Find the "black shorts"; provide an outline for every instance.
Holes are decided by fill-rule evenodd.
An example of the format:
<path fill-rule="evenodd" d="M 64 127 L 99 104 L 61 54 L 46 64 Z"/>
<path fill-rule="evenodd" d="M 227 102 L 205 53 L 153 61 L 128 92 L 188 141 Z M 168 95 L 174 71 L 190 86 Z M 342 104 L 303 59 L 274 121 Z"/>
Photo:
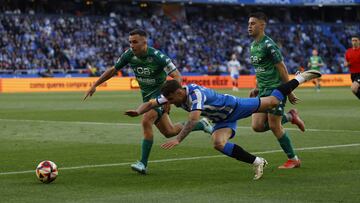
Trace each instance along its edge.
<path fill-rule="evenodd" d="M 360 73 L 351 73 L 351 79 L 353 83 L 355 81 L 360 84 Z"/>

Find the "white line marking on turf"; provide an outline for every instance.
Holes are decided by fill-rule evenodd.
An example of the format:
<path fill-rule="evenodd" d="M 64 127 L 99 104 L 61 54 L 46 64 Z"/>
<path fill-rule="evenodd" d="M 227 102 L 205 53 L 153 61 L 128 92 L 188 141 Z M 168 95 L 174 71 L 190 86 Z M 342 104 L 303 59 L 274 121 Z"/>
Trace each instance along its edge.
<path fill-rule="evenodd" d="M 19 122 L 26 122 L 45 123 L 65 124 L 88 125 L 99 125 L 118 126 L 140 126 L 140 124 L 132 123 L 113 123 L 95 122 L 91 122 L 71 121 L 57 121 L 37 120 L 33 120 L 5 119 L 0 119 L 0 121 Z M 360 133 L 360 130 L 353 130 L 337 129 L 339 130 L 331 129 L 310 129 L 306 128 L 306 131 L 311 132 L 324 132 L 353 133 Z M 242 129 L 251 129 L 251 127 L 242 126 L 238 126 L 237 128 Z M 300 129 L 296 128 L 285 128 L 285 129 L 293 131 L 297 131 Z"/>
<path fill-rule="evenodd" d="M 224 155 L 214 155 L 210 156 L 203 156 L 191 157 L 177 158 L 165 159 L 148 161 L 151 163 L 159 163 L 166 162 L 181 161 L 194 160 L 205 159 L 214 158 L 227 157 Z M 121 163 L 104 164 L 92 165 L 85 165 L 81 166 L 67 167 L 59 168 L 59 170 L 73 170 L 77 169 L 94 168 L 110 167 L 117 166 L 123 166 L 132 164 L 134 162 L 125 162 Z M 330 146 L 308 147 L 301 148 L 297 148 L 294 150 L 301 151 L 313 150 L 322 149 L 338 148 L 349 147 L 355 147 L 360 146 L 360 143 L 353 143 L 355 144 L 334 145 Z M 36 170 L 28 170 L 26 171 L 2 172 L 0 174 L 1 175 L 23 174 L 28 173 L 32 173 Z M 258 152 L 253 152 L 253 154 L 268 154 L 273 153 L 282 152 L 282 150 L 270 150 L 266 151 Z"/>

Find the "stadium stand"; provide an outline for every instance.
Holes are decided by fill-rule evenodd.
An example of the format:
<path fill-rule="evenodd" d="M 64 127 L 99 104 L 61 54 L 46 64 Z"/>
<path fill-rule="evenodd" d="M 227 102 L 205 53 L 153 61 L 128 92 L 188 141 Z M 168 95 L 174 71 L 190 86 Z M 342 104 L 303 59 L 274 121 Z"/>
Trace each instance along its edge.
<path fill-rule="evenodd" d="M 128 47 L 127 33 L 134 28 L 141 27 L 148 31 L 150 35 L 150 45 L 163 51 L 172 58 L 183 74 L 188 75 L 208 75 L 227 74 L 226 64 L 231 54 L 236 53 L 243 67 L 241 74 L 250 74 L 254 73 L 249 61 L 249 45 L 251 41 L 247 34 L 247 13 L 214 18 L 211 14 L 216 8 L 207 7 L 207 12 L 202 13 L 198 6 L 190 7 L 185 18 L 181 19 L 175 19 L 153 9 L 146 10 L 142 9 L 136 4 L 129 3 L 114 11 L 109 10 L 100 14 L 96 12 L 83 14 L 79 11 L 72 11 L 72 14 L 57 10 L 46 13 L 43 9 L 34 10 L 27 8 L 21 10 L 8 7 L 4 7 L 0 17 L 0 77 L 62 77 L 97 76 L 113 63 Z M 285 10 L 285 16 L 270 15 L 268 33 L 280 46 L 290 73 L 295 73 L 300 67 L 306 67 L 307 61 L 313 48 L 317 48 L 326 65 L 321 69 L 325 73 L 337 73 L 348 72 L 342 66 L 344 52 L 349 45 L 349 36 L 355 33 L 360 33 L 360 24 L 349 21 L 345 23 L 338 19 L 334 22 L 316 21 L 308 21 L 304 19 L 293 19 L 290 10 Z M 127 68 L 122 70 L 122 76 L 132 75 L 131 69 Z M 230 12 L 238 13 L 238 9 L 234 8 Z"/>

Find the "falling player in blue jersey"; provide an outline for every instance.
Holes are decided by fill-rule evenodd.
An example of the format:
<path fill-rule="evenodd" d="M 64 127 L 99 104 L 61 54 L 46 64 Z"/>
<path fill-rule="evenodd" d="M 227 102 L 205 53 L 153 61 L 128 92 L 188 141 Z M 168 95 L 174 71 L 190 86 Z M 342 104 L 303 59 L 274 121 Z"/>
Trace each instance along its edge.
<path fill-rule="evenodd" d="M 179 144 L 190 133 L 193 126 L 197 123 L 201 116 L 208 117 L 215 125 L 213 128 L 212 137 L 214 148 L 228 156 L 236 159 L 240 161 L 254 165 L 255 175 L 253 179 L 257 180 L 261 178 L 263 174 L 263 169 L 267 163 L 265 159 L 251 154 L 238 145 L 227 141 L 235 135 L 237 124 L 237 120 L 248 117 L 257 112 L 262 112 L 274 108 L 289 94 L 300 84 L 304 82 L 321 76 L 320 72 L 315 70 L 309 70 L 298 75 L 292 80 L 274 89 L 270 96 L 258 98 L 240 98 L 230 95 L 224 94 L 220 94 L 210 89 L 194 84 L 190 84 L 183 87 L 180 83 L 175 80 L 166 81 L 162 87 L 161 92 L 161 96 L 148 102 L 142 104 L 135 110 L 126 111 L 125 114 L 129 116 L 138 116 L 148 111 L 157 106 L 167 104 L 173 104 L 189 112 L 189 119 L 175 139 L 169 141 L 160 146 L 165 149 L 170 149 Z"/>

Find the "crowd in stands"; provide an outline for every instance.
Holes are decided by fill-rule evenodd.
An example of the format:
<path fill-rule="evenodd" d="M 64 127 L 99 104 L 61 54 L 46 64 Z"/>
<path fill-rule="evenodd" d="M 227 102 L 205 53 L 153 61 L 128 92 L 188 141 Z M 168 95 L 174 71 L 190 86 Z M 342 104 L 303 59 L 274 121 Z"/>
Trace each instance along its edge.
<path fill-rule="evenodd" d="M 161 50 L 169 56 L 183 73 L 210 74 L 224 74 L 228 71 L 226 65 L 232 53 L 236 53 L 242 66 L 242 74 L 254 73 L 249 60 L 249 48 L 252 40 L 247 33 L 247 22 L 229 18 L 220 18 L 208 19 L 199 17 L 176 21 L 162 15 L 136 16 L 124 13 L 117 15 L 113 13 L 110 17 L 106 16 L 41 15 L 31 14 L 12 13 L 8 14 L 0 14 L 0 73 L 38 73 L 46 76 L 54 72 L 74 72 L 89 71 L 95 76 L 114 64 L 116 60 L 128 47 L 128 32 L 135 28 L 144 28 L 149 34 L 149 45 Z M 294 73 L 301 67 L 305 68 L 313 48 L 317 48 L 325 64 L 322 71 L 326 73 L 340 73 L 346 71 L 342 66 L 345 49 L 350 46 L 349 38 L 352 34 L 360 32 L 360 24 L 332 23 L 278 23 L 274 22 L 269 24 L 266 31 L 280 47 L 286 64 L 290 73 Z M 124 76 L 132 74 L 130 68 L 126 68 L 121 71 Z"/>

